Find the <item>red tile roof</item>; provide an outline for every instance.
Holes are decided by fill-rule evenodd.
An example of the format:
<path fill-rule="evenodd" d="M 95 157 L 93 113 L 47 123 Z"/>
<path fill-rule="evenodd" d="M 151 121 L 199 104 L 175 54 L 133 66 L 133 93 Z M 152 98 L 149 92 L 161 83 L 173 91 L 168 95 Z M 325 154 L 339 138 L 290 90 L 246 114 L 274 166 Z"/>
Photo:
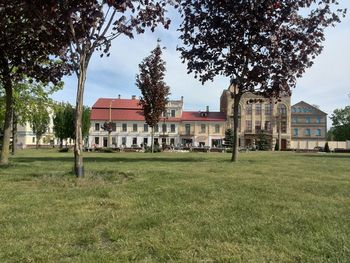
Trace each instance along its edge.
<path fill-rule="evenodd" d="M 220 112 L 208 112 L 210 113 L 202 112 L 183 112 L 181 120 L 184 121 L 224 121 L 222 122 L 226 121 L 226 117 L 224 113 Z M 208 115 L 202 118 L 201 113 L 204 113 Z"/>
<path fill-rule="evenodd" d="M 96 101 L 92 108 L 108 108 L 108 110 L 111 104 L 111 108 L 118 109 L 141 109 L 141 107 L 139 104 L 139 100 L 137 99 L 119 99 L 105 98 L 101 98 Z"/>
<path fill-rule="evenodd" d="M 111 117 L 112 121 L 144 121 L 144 118 L 142 110 L 134 110 L 116 109 L 112 109 L 111 113 Z M 91 120 L 104 120 L 108 121 L 109 119 L 109 109 L 101 109 L 93 108 L 91 112 Z"/>
<path fill-rule="evenodd" d="M 101 98 L 93 105 L 91 113 L 91 120 L 97 121 L 96 120 L 109 121 L 109 109 L 111 104 L 111 117 L 112 121 L 145 121 L 143 114 L 142 107 L 138 104 L 140 100 L 134 99 L 121 99 Z M 207 113 L 207 116 L 201 116 L 201 112 L 194 112 L 184 111 L 181 118 L 168 118 L 166 121 L 170 122 L 191 121 L 214 121 L 225 122 L 226 118 L 225 114 L 221 112 L 211 112 Z M 160 122 L 165 120 L 161 117 Z"/>

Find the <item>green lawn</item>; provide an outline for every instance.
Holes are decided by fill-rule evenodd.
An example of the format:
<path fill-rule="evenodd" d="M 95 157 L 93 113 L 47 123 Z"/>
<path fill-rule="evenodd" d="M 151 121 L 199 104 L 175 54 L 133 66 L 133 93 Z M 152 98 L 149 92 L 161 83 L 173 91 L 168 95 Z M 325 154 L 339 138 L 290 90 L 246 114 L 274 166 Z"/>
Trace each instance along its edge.
<path fill-rule="evenodd" d="M 260 262 L 350 262 L 350 154 L 317 154 L 254 152 L 241 154 L 239 163 L 231 164 L 229 154 L 174 153 L 162 154 L 124 153 L 85 153 L 86 178 L 77 180 L 71 172 L 73 158 L 72 153 L 59 153 L 52 150 L 26 150 L 11 159 L 12 164 L 6 168 L 0 168 L 0 262 Z"/>

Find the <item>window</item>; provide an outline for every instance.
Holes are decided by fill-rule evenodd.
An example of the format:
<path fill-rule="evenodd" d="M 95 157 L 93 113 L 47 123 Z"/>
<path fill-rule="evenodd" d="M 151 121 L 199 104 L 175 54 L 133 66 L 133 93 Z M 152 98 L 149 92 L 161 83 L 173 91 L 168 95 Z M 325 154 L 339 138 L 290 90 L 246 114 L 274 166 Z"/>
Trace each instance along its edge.
<path fill-rule="evenodd" d="M 116 141 L 116 137 L 112 137 L 112 145 L 116 145 L 117 144 Z"/>
<path fill-rule="evenodd" d="M 191 130 L 191 125 L 189 124 L 185 124 L 185 134 L 188 135 L 190 134 Z"/>
<path fill-rule="evenodd" d="M 271 131 L 271 122 L 269 121 L 265 121 L 265 128 L 263 128 L 267 131 Z"/>
<path fill-rule="evenodd" d="M 162 145 L 166 145 L 166 138 L 162 138 Z"/>
<path fill-rule="evenodd" d="M 317 129 L 316 132 L 316 136 L 321 136 L 321 129 Z"/>
<path fill-rule="evenodd" d="M 95 131 L 99 131 L 100 129 L 100 124 L 99 123 L 95 123 Z"/>
<path fill-rule="evenodd" d="M 311 133 L 310 129 L 306 129 L 304 132 L 305 137 L 306 136 L 310 136 L 311 134 Z"/>
<path fill-rule="evenodd" d="M 171 117 L 175 117 L 176 115 L 176 110 L 172 109 L 171 112 Z"/>
<path fill-rule="evenodd" d="M 293 136 L 297 137 L 298 135 L 298 130 L 299 129 L 295 128 L 293 130 Z"/>
<path fill-rule="evenodd" d="M 257 115 L 261 115 L 261 104 L 259 103 L 260 104 L 256 104 L 255 107 L 255 114 Z"/>
<path fill-rule="evenodd" d="M 310 122 L 311 124 L 311 117 L 306 117 L 305 120 L 305 122 L 309 124 Z"/>
<path fill-rule="evenodd" d="M 252 121 L 250 120 L 246 120 L 246 130 L 247 132 L 251 132 L 252 130 Z"/>
<path fill-rule="evenodd" d="M 144 145 L 147 145 L 148 143 L 148 138 L 144 138 L 143 141 Z"/>
<path fill-rule="evenodd" d="M 127 140 L 127 138 L 126 137 L 122 137 L 122 145 L 124 145 L 125 147 Z"/>
<path fill-rule="evenodd" d="M 279 104 L 278 109 L 278 113 L 281 115 L 286 115 L 287 113 L 287 107 L 283 104 Z"/>
<path fill-rule="evenodd" d="M 162 131 L 163 133 L 167 132 L 167 124 L 162 124 Z"/>
<path fill-rule="evenodd" d="M 116 123 L 112 123 L 112 131 L 116 131 Z"/>
<path fill-rule="evenodd" d="M 221 125 L 217 124 L 215 126 L 215 133 L 220 133 L 220 126 Z"/>
<path fill-rule="evenodd" d="M 292 120 L 293 123 L 298 123 L 298 117 L 293 117 Z"/>
<path fill-rule="evenodd" d="M 175 140 L 176 139 L 172 138 L 170 140 L 170 145 L 175 145 Z"/>
<path fill-rule="evenodd" d="M 287 122 L 285 121 L 281 121 L 281 132 L 283 133 L 287 133 Z"/>
<path fill-rule="evenodd" d="M 170 128 L 171 126 L 171 132 L 174 133 L 176 128 L 175 125 L 176 124 L 171 124 Z"/>
<path fill-rule="evenodd" d="M 265 104 L 265 115 L 271 115 L 272 111 L 272 105 L 270 104 Z"/>
<path fill-rule="evenodd" d="M 316 118 L 316 121 L 319 125 L 321 122 L 321 117 L 319 116 Z"/>
<path fill-rule="evenodd" d="M 123 132 L 127 132 L 127 125 L 128 124 L 124 123 L 122 125 L 122 130 Z"/>
<path fill-rule="evenodd" d="M 261 121 L 255 121 L 255 131 L 257 132 L 261 131 Z"/>
<path fill-rule="evenodd" d="M 95 139 L 94 140 L 96 145 L 99 145 L 99 137 L 95 137 Z"/>
<path fill-rule="evenodd" d="M 159 132 L 159 125 L 157 123 L 154 127 L 154 132 Z"/>
<path fill-rule="evenodd" d="M 144 132 L 148 132 L 148 124 L 144 124 Z"/>
<path fill-rule="evenodd" d="M 132 144 L 134 145 L 137 145 L 137 138 L 135 136 L 132 140 Z"/>
<path fill-rule="evenodd" d="M 206 124 L 201 124 L 201 133 L 205 133 L 206 131 Z"/>
<path fill-rule="evenodd" d="M 252 104 L 248 104 L 246 108 L 246 114 L 252 114 Z"/>
<path fill-rule="evenodd" d="M 138 125 L 137 124 L 133 124 L 133 132 L 137 132 L 138 130 Z"/>

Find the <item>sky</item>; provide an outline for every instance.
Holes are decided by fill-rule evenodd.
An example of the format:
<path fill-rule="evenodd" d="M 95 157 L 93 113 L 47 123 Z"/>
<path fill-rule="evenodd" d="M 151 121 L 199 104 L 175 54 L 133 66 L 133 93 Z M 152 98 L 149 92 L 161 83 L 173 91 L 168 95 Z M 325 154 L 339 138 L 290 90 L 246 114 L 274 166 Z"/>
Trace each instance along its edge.
<path fill-rule="evenodd" d="M 90 62 L 85 89 L 84 104 L 91 107 L 98 98 L 116 98 L 120 94 L 122 98 L 129 98 L 133 95 L 140 96 L 140 92 L 135 83 L 135 78 L 138 71 L 138 64 L 157 46 L 157 39 L 161 39 L 162 45 L 166 47 L 163 54 L 163 58 L 166 62 L 166 82 L 170 87 L 171 94 L 170 99 L 179 99 L 184 95 L 184 109 L 196 111 L 203 110 L 209 105 L 211 111 L 219 111 L 221 92 L 228 87 L 229 79 L 222 77 L 216 77 L 213 82 L 209 82 L 203 85 L 191 74 L 187 74 L 186 64 L 182 63 L 179 52 L 175 49 L 182 44 L 179 38 L 178 28 L 180 21 L 179 17 L 173 11 L 168 14 L 173 19 L 169 30 L 159 28 L 153 33 L 149 31 L 141 35 L 137 35 L 132 40 L 122 36 L 114 40 L 112 44 L 110 57 L 100 58 L 98 51 L 93 57 Z M 314 61 L 314 65 L 308 69 L 302 78 L 298 79 L 297 85 L 292 94 L 292 105 L 300 101 L 304 101 L 313 105 L 317 105 L 330 116 L 334 109 L 350 105 L 350 12 L 335 28 L 327 29 L 323 52 Z M 64 78 L 65 85 L 64 89 L 54 94 L 53 100 L 69 102 L 75 105 L 77 78 L 73 75 Z M 340 6 L 350 9 L 350 0 L 342 0 Z M 332 125 L 330 120 L 328 125 Z"/>

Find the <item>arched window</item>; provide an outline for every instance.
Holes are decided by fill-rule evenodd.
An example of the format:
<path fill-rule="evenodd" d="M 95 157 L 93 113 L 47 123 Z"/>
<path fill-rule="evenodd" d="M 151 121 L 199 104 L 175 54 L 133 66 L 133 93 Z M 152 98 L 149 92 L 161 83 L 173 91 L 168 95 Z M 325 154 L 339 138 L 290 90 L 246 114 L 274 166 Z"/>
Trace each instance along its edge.
<path fill-rule="evenodd" d="M 283 104 L 279 104 L 278 107 L 278 114 L 285 115 L 287 115 L 287 107 Z"/>

